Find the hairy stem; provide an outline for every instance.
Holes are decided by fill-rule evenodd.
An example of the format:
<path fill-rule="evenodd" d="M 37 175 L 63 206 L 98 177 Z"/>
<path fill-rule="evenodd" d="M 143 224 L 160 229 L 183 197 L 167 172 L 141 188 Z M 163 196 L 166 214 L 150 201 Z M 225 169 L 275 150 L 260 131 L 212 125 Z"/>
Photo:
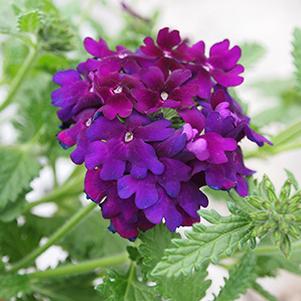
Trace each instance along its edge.
<path fill-rule="evenodd" d="M 8 93 L 4 101 L 0 106 L 0 111 L 2 111 L 14 101 L 14 97 L 15 97 L 24 80 L 28 74 L 35 61 L 38 56 L 39 52 L 39 47 L 35 47 L 31 49 L 30 50 L 28 54 L 28 55 L 23 64 L 18 71 L 16 75 L 12 81 L 10 85 Z"/>
<path fill-rule="evenodd" d="M 39 272 L 29 274 L 30 278 L 39 279 L 62 276 L 69 276 L 81 274 L 91 272 L 97 269 L 112 266 L 120 265 L 128 262 L 128 253 L 122 253 L 98 259 L 88 260 L 80 263 L 74 264 L 69 264 L 58 267 L 57 268 Z"/>
<path fill-rule="evenodd" d="M 87 206 L 82 208 L 73 216 L 60 228 L 52 235 L 51 235 L 46 243 L 38 248 L 34 250 L 29 254 L 18 262 L 12 265 L 9 270 L 14 272 L 31 264 L 34 260 L 51 246 L 57 242 L 61 239 L 69 232 L 87 216 L 90 214 L 95 207 L 95 203 L 91 203 Z"/>

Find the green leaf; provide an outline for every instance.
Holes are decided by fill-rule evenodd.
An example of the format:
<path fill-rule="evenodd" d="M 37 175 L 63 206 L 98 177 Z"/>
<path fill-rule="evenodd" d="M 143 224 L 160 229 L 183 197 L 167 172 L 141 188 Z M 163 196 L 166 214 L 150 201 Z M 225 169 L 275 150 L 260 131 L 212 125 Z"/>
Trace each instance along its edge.
<path fill-rule="evenodd" d="M 266 52 L 265 48 L 261 45 L 259 43 L 253 42 L 248 42 L 241 44 L 242 53 L 242 57 L 240 61 L 240 62 L 247 70 L 254 67 L 255 64 L 261 59 L 262 59 Z"/>
<path fill-rule="evenodd" d="M 291 255 L 289 260 L 283 256 L 272 255 L 268 256 L 259 256 L 257 257 L 256 268 L 256 273 L 261 277 L 276 277 L 279 270 L 282 269 L 298 275 L 301 275 L 300 261 L 300 257 L 298 251 L 295 252 L 297 253 L 292 252 L 292 257 Z"/>
<path fill-rule="evenodd" d="M 71 232 L 66 236 L 60 245 L 67 250 L 70 256 L 78 260 L 83 260 L 89 258 L 98 258 L 119 253 L 126 249 L 128 243 L 127 241 L 112 233 L 107 229 L 108 223 L 101 217 L 100 213 L 93 212 L 90 216 L 81 223 Z"/>
<path fill-rule="evenodd" d="M 38 293 L 44 297 L 48 298 L 52 301 L 81 301 L 85 300 L 94 301 L 100 301 L 102 300 L 95 291 L 93 284 L 93 280 L 96 278 L 94 273 L 86 275 L 80 275 L 78 276 L 65 278 L 63 282 L 61 279 L 53 279 L 48 281 L 44 281 L 35 285 L 34 288 L 35 293 Z"/>
<path fill-rule="evenodd" d="M 32 11 L 30 11 L 23 14 L 18 17 L 18 25 L 19 31 L 24 32 L 28 32 L 33 33 L 38 31 L 42 23 L 42 16 L 40 11 L 36 10 Z"/>
<path fill-rule="evenodd" d="M 158 289 L 161 293 L 163 297 L 169 300 L 174 301 L 198 301 L 202 299 L 205 295 L 207 290 L 211 284 L 211 280 L 205 280 L 208 274 L 205 266 L 204 269 L 196 272 L 188 276 L 183 276 L 167 278 L 163 277 L 159 283 L 159 287 Z"/>
<path fill-rule="evenodd" d="M 9 202 L 4 208 L 0 209 L 0 221 L 4 222 L 8 222 L 12 221 L 20 215 L 23 211 L 26 205 L 26 201 L 25 196 L 27 194 L 27 190 L 25 193 L 23 193 L 19 196 L 17 201 L 13 202 Z"/>
<path fill-rule="evenodd" d="M 29 148 L 23 149 L 19 148 L 2 148 L 0 151 L 0 208 L 4 208 L 8 202 L 12 202 L 16 201 L 20 193 L 29 187 L 31 180 L 39 174 L 40 165 L 35 157 L 31 152 Z"/>
<path fill-rule="evenodd" d="M 40 241 L 43 236 L 40 232 L 40 229 L 28 218 L 26 218 L 26 222 L 22 225 L 18 225 L 16 221 L 5 223 L 0 222 L 0 256 L 7 256 L 9 260 L 9 263 L 13 263 L 19 260 L 29 253 L 38 246 Z"/>
<path fill-rule="evenodd" d="M 96 288 L 105 301 L 160 301 L 160 299 L 157 295 L 156 289 L 144 283 L 139 281 L 136 274 L 136 269 L 133 264 L 129 270 L 127 274 L 123 275 L 116 272 L 110 272 L 104 279 L 103 283 Z"/>
<path fill-rule="evenodd" d="M 260 128 L 261 128 L 268 125 L 269 124 L 277 122 L 280 123 L 287 124 L 293 120 L 295 120 L 300 116 L 301 110 L 301 106 L 292 105 L 290 106 L 283 104 L 279 104 L 274 107 L 270 108 L 259 113 L 252 118 L 252 123 L 255 127 Z"/>
<path fill-rule="evenodd" d="M 226 281 L 224 287 L 220 291 L 218 295 L 215 299 L 215 301 L 232 301 L 238 299 L 240 295 L 244 294 L 248 288 L 252 287 L 254 282 L 257 277 L 255 270 L 256 257 L 251 253 L 247 253 L 249 254 L 244 255 L 240 263 L 234 267 L 231 271 L 230 269 L 229 277 Z"/>
<path fill-rule="evenodd" d="M 274 78 L 265 80 L 261 79 L 251 84 L 251 87 L 259 91 L 262 95 L 266 96 L 279 98 L 286 91 L 293 88 L 293 83 L 292 85 L 293 80 L 290 78 Z"/>
<path fill-rule="evenodd" d="M 172 246 L 171 241 L 172 237 L 173 238 L 179 237 L 179 235 L 175 233 L 171 233 L 166 227 L 165 225 L 161 224 L 145 232 L 141 233 L 139 237 L 143 243 L 139 247 L 139 252 L 143 258 L 142 263 L 142 269 L 145 274 L 150 273 L 163 256 L 165 249 Z"/>
<path fill-rule="evenodd" d="M 286 169 L 285 170 L 288 180 L 292 183 L 293 187 L 294 185 L 295 190 L 299 190 L 299 186 L 298 182 L 296 178 L 292 172 Z"/>
<path fill-rule="evenodd" d="M 295 75 L 296 79 L 297 87 L 300 91 L 301 87 L 301 29 L 299 28 L 295 28 L 293 35 L 293 49 L 292 54 L 293 58 L 293 62 L 295 66 Z"/>
<path fill-rule="evenodd" d="M 202 224 L 195 224 L 191 232 L 187 232 L 186 235 L 187 239 L 173 239 L 172 242 L 173 246 L 165 251 L 162 261 L 157 264 L 152 273 L 153 276 L 177 276 L 182 274 L 186 275 L 198 270 L 208 261 L 215 262 L 222 256 L 229 256 L 235 251 L 236 251 L 243 242 L 247 241 L 250 236 L 250 220 L 240 216 L 230 216 L 226 217 L 220 217 L 216 224 L 208 227 L 206 227 Z M 210 213 L 206 212 L 207 219 Z"/>
<path fill-rule="evenodd" d="M 38 59 L 36 64 L 36 68 L 40 70 L 45 72 L 49 72 L 51 75 L 58 71 L 59 70 L 66 69 L 70 68 L 71 62 L 66 58 L 62 55 L 57 54 L 53 53 L 43 53 Z"/>
<path fill-rule="evenodd" d="M 30 286 L 29 278 L 27 276 L 15 275 L 0 275 L 0 289 L 1 287 L 0 294 L 0 298 L 7 299 L 15 297 L 18 295 L 24 295 L 31 292 L 32 290 Z"/>

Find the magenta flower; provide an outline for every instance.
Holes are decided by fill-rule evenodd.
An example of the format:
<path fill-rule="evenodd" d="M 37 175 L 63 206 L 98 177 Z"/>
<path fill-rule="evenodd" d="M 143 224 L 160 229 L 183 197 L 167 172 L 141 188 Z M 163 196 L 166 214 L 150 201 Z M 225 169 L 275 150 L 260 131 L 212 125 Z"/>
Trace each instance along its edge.
<path fill-rule="evenodd" d="M 104 40 L 85 39 L 84 46 L 91 57 L 78 65 L 76 70 L 59 71 L 52 80 L 61 87 L 52 92 L 52 104 L 59 108 L 58 116 L 62 123 L 62 129 L 58 134 L 58 140 L 64 148 L 74 147 L 70 158 L 77 164 L 84 164 L 87 170 L 85 180 L 85 192 L 88 198 L 99 204 L 104 218 L 109 219 L 111 223 L 109 229 L 127 239 L 135 239 L 140 231 L 145 231 L 164 221 L 169 231 L 174 231 L 181 226 L 189 226 L 200 220 L 197 210 L 208 205 L 208 199 L 200 189 L 205 186 L 220 190 L 234 189 L 242 196 L 248 195 L 248 186 L 246 178 L 254 172 L 245 167 L 240 142 L 245 137 L 261 146 L 270 142 L 250 127 L 250 118 L 246 116 L 239 104 L 228 92 L 227 87 L 241 85 L 243 68 L 238 62 L 242 52 L 238 46 L 230 47 L 229 41 L 225 40 L 212 46 L 207 57 L 205 50 L 205 43 L 201 41 L 191 45 L 188 40 L 182 40 L 178 31 L 164 28 L 159 31 L 156 41 L 149 37 L 145 38 L 143 45 L 133 52 L 120 45 L 111 51 Z"/>
<path fill-rule="evenodd" d="M 156 41 L 157 45 L 151 37 L 146 37 L 144 40 L 145 45 L 141 46 L 140 48 L 143 53 L 149 56 L 157 58 L 167 58 L 167 59 L 171 58 L 178 59 L 182 60 L 188 58 L 188 47 L 185 41 L 182 41 L 180 34 L 178 30 L 170 30 L 166 27 L 159 31 Z"/>
<path fill-rule="evenodd" d="M 179 69 L 172 71 L 166 80 L 162 71 L 157 67 L 150 67 L 141 72 L 141 80 L 145 86 L 135 88 L 132 90 L 132 94 L 137 101 L 136 109 L 142 113 L 151 113 L 155 112 L 160 108 L 186 108 L 194 105 L 193 97 L 197 95 L 198 87 L 194 81 L 188 81 L 192 77 L 191 70 Z"/>
<path fill-rule="evenodd" d="M 133 114 L 123 123 L 116 119 L 111 122 L 103 117 L 97 118 L 92 124 L 87 133 L 88 138 L 91 142 L 86 157 L 86 166 L 88 169 L 101 168 L 100 176 L 104 180 L 112 180 L 117 179 L 124 174 L 127 162 L 131 164 L 130 169 L 130 173 L 137 178 L 145 178 L 148 170 L 157 175 L 162 174 L 164 170 L 164 166 L 159 160 L 153 147 L 149 142 L 161 141 L 167 138 L 174 130 L 170 127 L 171 123 L 164 119 L 151 122 L 148 118 L 138 114 Z"/>

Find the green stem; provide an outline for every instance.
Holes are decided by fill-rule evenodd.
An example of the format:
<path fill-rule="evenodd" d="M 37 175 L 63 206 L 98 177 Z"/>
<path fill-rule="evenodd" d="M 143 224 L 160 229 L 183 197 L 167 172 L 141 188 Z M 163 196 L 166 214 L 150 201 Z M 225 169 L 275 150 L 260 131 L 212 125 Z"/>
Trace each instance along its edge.
<path fill-rule="evenodd" d="M 35 61 L 38 56 L 39 52 L 40 51 L 38 47 L 34 47 L 34 48 L 30 50 L 23 64 L 18 71 L 16 75 L 12 81 L 10 85 L 8 93 L 3 103 L 1 103 L 0 107 L 0 111 L 2 111 L 9 105 L 13 102 L 14 98 L 16 95 L 24 80 L 29 72 Z"/>
<path fill-rule="evenodd" d="M 275 145 L 279 145 L 285 143 L 286 143 L 292 140 L 297 136 L 300 136 L 301 134 L 301 121 L 297 122 L 287 128 L 274 137 L 272 140 Z"/>
<path fill-rule="evenodd" d="M 127 284 L 124 296 L 125 301 L 126 300 L 128 296 L 129 290 L 130 287 L 136 272 L 136 266 L 134 262 L 132 262 L 129 269 L 128 275 L 129 275 L 127 280 Z"/>
<path fill-rule="evenodd" d="M 90 272 L 100 268 L 104 268 L 110 266 L 114 266 L 123 264 L 128 262 L 128 253 L 122 253 L 120 254 L 114 255 L 98 259 L 90 260 L 75 264 L 69 264 L 58 267 L 57 268 L 39 272 L 29 274 L 29 278 L 42 279 L 47 279 L 51 277 L 65 276 L 69 276 L 81 274 Z"/>
<path fill-rule="evenodd" d="M 78 224 L 95 208 L 95 204 L 91 202 L 88 206 L 84 207 L 80 210 L 73 216 L 60 228 L 52 235 L 51 235 L 46 243 L 38 248 L 34 250 L 29 254 L 18 262 L 12 265 L 10 269 L 10 271 L 14 272 L 31 264 L 34 260 L 51 246 L 60 240 Z"/>
<path fill-rule="evenodd" d="M 53 190 L 47 195 L 43 197 L 36 201 L 27 204 L 24 210 L 24 213 L 29 211 L 34 207 L 44 203 L 51 202 L 57 202 L 63 199 L 67 196 L 70 197 L 75 196 L 82 192 L 83 190 L 82 186 L 83 180 L 83 179 L 82 175 L 76 175 L 61 186 L 58 187 Z"/>

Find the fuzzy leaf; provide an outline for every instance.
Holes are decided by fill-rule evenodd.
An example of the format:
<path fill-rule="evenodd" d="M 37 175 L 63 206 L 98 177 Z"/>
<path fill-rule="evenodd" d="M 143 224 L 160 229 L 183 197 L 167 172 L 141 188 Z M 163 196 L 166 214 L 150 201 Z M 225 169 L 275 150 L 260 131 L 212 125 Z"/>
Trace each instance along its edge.
<path fill-rule="evenodd" d="M 254 67 L 254 66 L 265 54 L 265 48 L 261 45 L 255 42 L 246 42 L 241 45 L 242 53 L 242 57 L 240 63 L 247 69 Z"/>
<path fill-rule="evenodd" d="M 184 276 L 182 275 L 178 277 L 164 278 L 160 281 L 159 286 L 159 290 L 164 298 L 173 301 L 198 301 L 202 299 L 205 295 L 207 290 L 211 284 L 211 280 L 205 280 L 208 274 L 205 267 L 202 271 L 198 271 L 188 276 Z"/>
<path fill-rule="evenodd" d="M 29 32 L 34 33 L 32 32 L 37 32 L 41 25 L 42 15 L 41 17 L 41 12 L 37 10 L 33 10 L 35 11 L 26 12 L 26 13 L 19 16 L 18 21 L 18 27 L 21 32 Z"/>
<path fill-rule="evenodd" d="M 30 149 L 4 148 L 0 149 L 0 208 L 4 208 L 8 202 L 15 202 L 21 192 L 28 188 L 30 183 L 33 178 L 37 176 L 40 168 L 40 165 L 35 157 L 32 153 Z"/>
<path fill-rule="evenodd" d="M 171 238 L 175 238 L 180 236 L 175 233 L 171 233 L 163 224 L 161 224 L 146 232 L 142 233 L 139 237 L 143 243 L 139 247 L 139 252 L 143 258 L 142 265 L 142 269 L 145 274 L 151 272 L 156 265 L 161 259 L 163 255 L 166 248 L 171 247 Z"/>
<path fill-rule="evenodd" d="M 232 301 L 237 299 L 241 295 L 245 293 L 248 288 L 252 287 L 255 280 L 257 276 L 255 269 L 256 257 L 251 253 L 247 253 L 242 259 L 240 263 L 233 268 L 230 272 L 229 277 L 226 281 L 224 287 L 220 290 L 219 294 L 215 299 L 215 301 Z"/>
<path fill-rule="evenodd" d="M 156 266 L 152 272 L 153 276 L 162 276 L 164 275 L 169 277 L 176 276 L 183 274 L 186 275 L 200 269 L 207 261 L 216 262 L 222 256 L 226 255 L 230 256 L 234 251 L 238 249 L 240 244 L 248 239 L 250 235 L 250 221 L 244 217 L 236 216 L 230 216 L 228 217 L 220 217 L 219 222 L 212 226 L 206 227 L 202 224 L 195 224 L 192 231 L 186 233 L 187 239 L 173 239 L 172 242 L 173 246 L 165 251 L 164 256 L 161 261 Z"/>

